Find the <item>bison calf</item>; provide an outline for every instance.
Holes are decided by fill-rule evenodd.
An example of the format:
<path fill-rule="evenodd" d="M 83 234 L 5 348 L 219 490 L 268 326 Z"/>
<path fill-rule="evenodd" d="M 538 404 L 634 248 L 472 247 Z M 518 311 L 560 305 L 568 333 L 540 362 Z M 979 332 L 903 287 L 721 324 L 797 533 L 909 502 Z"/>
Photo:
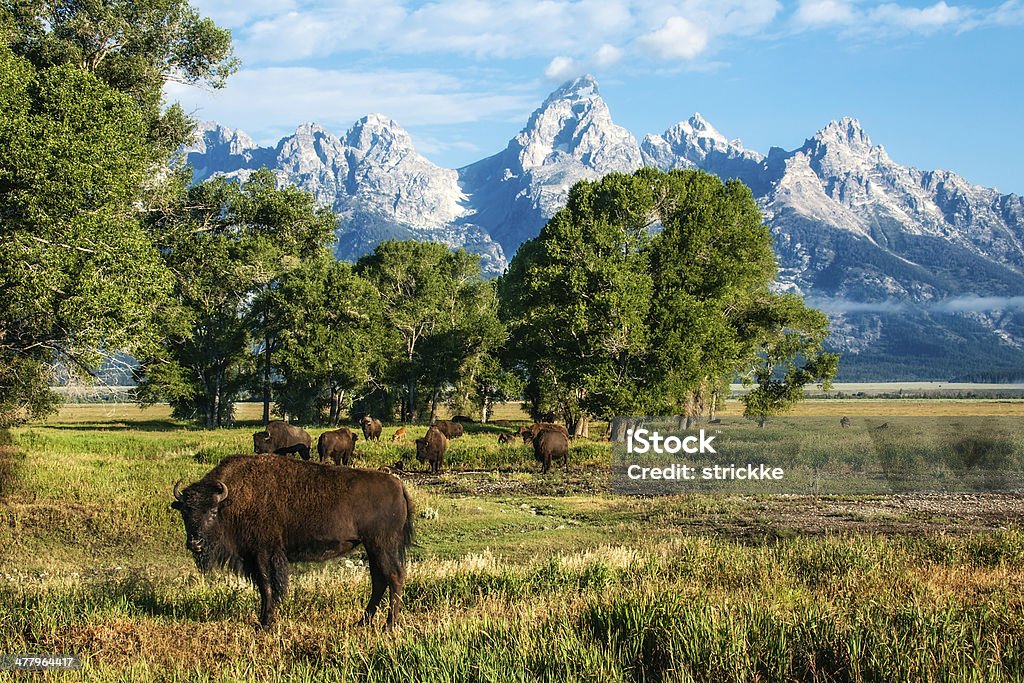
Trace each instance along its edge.
<path fill-rule="evenodd" d="M 416 457 L 419 462 L 429 462 L 431 473 L 437 473 L 440 469 L 444 454 L 448 445 L 448 439 L 440 430 L 433 426 L 431 426 L 426 433 L 425 437 L 416 439 Z"/>
<path fill-rule="evenodd" d="M 564 432 L 553 429 L 543 429 L 533 438 L 534 454 L 536 459 L 542 463 L 542 473 L 546 474 L 549 470 L 553 460 L 561 458 L 567 470 L 568 468 L 568 439 Z"/>
<path fill-rule="evenodd" d="M 355 446 L 358 436 L 347 428 L 341 428 L 336 430 L 324 432 L 319 436 L 317 447 L 320 463 L 329 458 L 337 465 L 349 465 L 354 456 Z"/>
<path fill-rule="evenodd" d="M 406 427 L 399 427 L 396 431 L 392 438 L 393 443 L 401 441 L 404 441 L 407 434 L 407 430 Z"/>
<path fill-rule="evenodd" d="M 310 460 L 311 437 L 306 431 L 298 427 L 293 426 L 282 420 L 276 420 L 268 423 L 264 431 L 253 433 L 254 447 L 254 453 L 270 453 L 281 455 L 296 453 L 304 460 Z"/>
<path fill-rule="evenodd" d="M 371 417 L 368 415 L 363 417 L 360 422 L 365 439 L 379 441 L 382 430 L 382 424 L 380 420 Z"/>
<path fill-rule="evenodd" d="M 372 470 L 340 468 L 286 458 L 259 456 L 229 456 L 204 477 L 180 492 L 175 484 L 173 507 L 181 513 L 186 533 L 186 545 L 201 572 L 225 566 L 253 581 L 261 596 L 260 625 L 270 627 L 275 619 L 275 609 L 287 591 L 290 561 L 322 561 L 343 555 L 362 543 L 365 548 L 373 587 L 362 621 L 367 624 L 375 613 L 386 589 L 390 589 L 389 625 L 393 624 L 398 612 L 405 575 L 405 550 L 412 542 L 413 503 L 400 480 L 389 474 Z"/>
<path fill-rule="evenodd" d="M 432 426 L 440 431 L 448 440 L 460 437 L 464 434 L 464 428 L 461 423 L 447 420 L 437 420 Z"/>
<path fill-rule="evenodd" d="M 516 438 L 517 434 L 509 433 L 501 433 L 498 438 L 498 443 L 501 445 L 509 444 L 514 442 Z"/>

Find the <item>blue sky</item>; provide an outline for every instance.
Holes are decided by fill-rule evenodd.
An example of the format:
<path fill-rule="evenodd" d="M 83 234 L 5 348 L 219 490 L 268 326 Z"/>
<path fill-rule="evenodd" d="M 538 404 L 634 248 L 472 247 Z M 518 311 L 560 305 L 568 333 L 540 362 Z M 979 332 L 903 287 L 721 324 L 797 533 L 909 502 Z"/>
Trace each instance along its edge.
<path fill-rule="evenodd" d="M 553 88 L 582 72 L 594 74 L 615 120 L 641 139 L 645 133 L 659 133 L 697 110 L 724 134 L 764 153 L 773 145 L 792 150 L 831 120 L 846 115 L 857 117 L 875 144 L 883 144 L 894 161 L 924 169 L 949 168 L 973 182 L 1024 195 L 1024 0 L 996 2 L 894 2 L 871 0 L 554 0 L 315 1 L 285 0 L 192 0 L 201 12 L 232 31 L 242 67 L 221 92 L 171 85 L 167 94 L 198 116 L 242 129 L 261 143 L 271 143 L 309 120 L 341 133 L 365 113 L 383 112 L 409 130 L 419 151 L 441 166 L 455 168 L 501 150 Z"/>

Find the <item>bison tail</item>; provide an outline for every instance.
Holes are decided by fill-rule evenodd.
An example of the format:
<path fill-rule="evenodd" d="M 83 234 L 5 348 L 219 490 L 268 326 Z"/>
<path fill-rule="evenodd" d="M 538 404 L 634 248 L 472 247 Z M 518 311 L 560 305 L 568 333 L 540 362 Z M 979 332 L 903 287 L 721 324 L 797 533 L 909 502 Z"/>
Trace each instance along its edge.
<path fill-rule="evenodd" d="M 413 526 L 414 508 L 412 500 L 406 487 L 402 483 L 402 490 L 407 510 L 405 523 L 403 529 L 401 542 L 399 546 L 399 559 L 404 567 L 406 549 L 414 544 L 414 531 Z"/>

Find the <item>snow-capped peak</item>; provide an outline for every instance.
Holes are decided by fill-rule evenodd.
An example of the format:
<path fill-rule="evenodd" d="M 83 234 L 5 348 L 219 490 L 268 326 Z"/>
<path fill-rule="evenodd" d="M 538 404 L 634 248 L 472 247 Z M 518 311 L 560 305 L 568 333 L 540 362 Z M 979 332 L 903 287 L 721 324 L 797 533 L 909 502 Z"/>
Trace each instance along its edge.
<path fill-rule="evenodd" d="M 575 101 L 601 99 L 596 80 L 590 74 L 586 74 L 577 78 L 567 82 L 551 93 L 542 106 L 542 109 L 551 102 L 558 100 L 564 100 Z"/>
<path fill-rule="evenodd" d="M 836 142 L 857 149 L 870 149 L 873 144 L 857 119 L 847 116 L 837 121 L 833 120 L 815 135 L 814 139 L 825 143 Z"/>

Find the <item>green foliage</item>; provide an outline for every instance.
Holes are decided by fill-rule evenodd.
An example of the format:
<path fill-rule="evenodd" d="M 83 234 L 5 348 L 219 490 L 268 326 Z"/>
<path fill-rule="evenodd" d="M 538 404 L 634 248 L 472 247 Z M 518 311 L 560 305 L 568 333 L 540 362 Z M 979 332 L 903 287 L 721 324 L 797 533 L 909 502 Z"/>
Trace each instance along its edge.
<path fill-rule="evenodd" d="M 10 44 L 16 53 L 25 57 L 38 69 L 65 66 L 92 74 L 109 87 L 130 96 L 145 119 L 150 138 L 170 152 L 187 139 L 188 129 L 176 124 L 182 119 L 180 107 L 162 111 L 164 84 L 169 81 L 219 88 L 237 68 L 237 60 L 232 56 L 230 32 L 203 17 L 185 0 L 109 0 L 102 2 L 87 0 L 26 0 L 2 4 L 0 12 L 9 28 Z"/>
<path fill-rule="evenodd" d="M 153 348 L 172 278 L 162 263 L 152 237 L 139 220 L 139 208 L 146 209 L 172 151 L 186 139 L 192 125 L 177 105 L 163 110 L 162 91 L 166 78 L 217 86 L 234 68 L 228 33 L 197 14 L 184 0 L 144 0 L 140 2 L 55 2 L 48 0 L 28 0 L 0 3 L 0 221 L 0 424 L 18 422 L 47 412 L 55 401 L 46 389 L 58 374 L 93 375 L 103 359 L 118 357 L 116 352 L 147 353 Z"/>
<path fill-rule="evenodd" d="M 410 241 L 385 241 L 357 263 L 356 273 L 374 285 L 385 325 L 396 333 L 396 341 L 386 353 L 390 360 L 386 380 L 395 387 L 403 389 L 401 414 L 404 421 L 415 422 L 422 410 L 429 407 L 432 418 L 445 393 L 462 378 L 470 374 L 484 355 L 504 341 L 504 330 L 497 317 L 497 300 L 494 284 L 483 279 L 479 258 L 460 250 L 451 252 L 442 244 Z"/>
<path fill-rule="evenodd" d="M 789 408 L 810 381 L 826 382 L 835 374 L 837 357 L 821 352 L 828 325 L 823 314 L 807 309 L 797 297 L 778 295 L 769 289 L 776 272 L 771 238 L 748 188 L 737 181 L 723 182 L 704 172 L 643 169 L 631 175 L 610 174 L 598 182 L 580 182 L 571 190 L 567 207 L 555 215 L 536 239 L 523 244 L 501 282 L 501 314 L 510 330 L 508 364 L 526 378 L 525 393 L 537 414 L 542 406 L 553 407 L 571 424 L 587 415 L 606 418 L 617 414 L 668 413 L 694 416 L 713 413 L 721 399 L 722 387 L 737 375 L 754 378 L 762 385 L 748 397 L 750 410 L 775 414 Z M 652 235 L 652 226 L 660 221 L 661 230 Z"/>
<path fill-rule="evenodd" d="M 648 231 L 656 217 L 652 210 L 655 172 L 647 168 L 633 175 L 613 173 L 596 182 L 581 181 L 570 190 L 567 206 L 553 217 L 537 237 L 521 247 L 500 284 L 502 317 L 509 327 L 509 364 L 524 371 L 528 379 L 527 393 L 565 417 L 572 424 L 585 414 L 603 415 L 641 411 L 645 395 L 642 360 L 649 342 L 647 322 L 653 280 L 645 249 L 649 241 Z"/>
<path fill-rule="evenodd" d="M 174 292 L 175 308 L 169 312 L 160 351 L 145 357 L 140 370 L 139 400 L 150 403 L 163 398 L 171 403 L 175 416 L 201 420 L 208 428 L 230 423 L 233 404 L 241 390 L 253 382 L 253 358 L 249 348 L 255 329 L 259 340 L 275 334 L 276 321 L 266 314 L 263 294 L 277 286 L 278 277 L 299 266 L 303 259 L 317 256 L 322 245 L 333 235 L 335 219 L 331 212 L 316 208 L 313 197 L 294 188 L 277 189 L 272 174 L 263 169 L 242 185 L 220 178 L 186 189 L 182 178 L 179 194 L 152 216 L 154 234 L 159 235 L 163 257 L 176 278 Z"/>
<path fill-rule="evenodd" d="M 63 65 L 39 71 L 0 45 L 0 103 L 5 114 L 0 122 L 0 231 L 4 247 L 0 252 L 0 424 L 44 413 L 52 402 L 46 390 L 53 379 L 49 368 L 56 363 L 74 372 L 90 372 L 102 358 L 101 349 L 144 350 L 154 342 L 153 320 L 170 284 L 151 240 L 137 219 L 135 203 L 141 196 L 141 186 L 156 158 L 146 142 L 146 126 L 129 97 L 109 88 L 91 74 Z"/>
<path fill-rule="evenodd" d="M 279 327 L 274 367 L 280 378 L 273 389 L 279 411 L 295 417 L 299 422 L 337 424 L 343 411 L 358 397 L 354 395 L 377 382 L 386 369 L 385 351 L 397 343 L 395 332 L 384 326 L 377 292 L 369 282 L 354 273 L 351 264 L 338 261 L 325 249 L 281 277 L 277 286 L 267 290 L 265 303 Z"/>

